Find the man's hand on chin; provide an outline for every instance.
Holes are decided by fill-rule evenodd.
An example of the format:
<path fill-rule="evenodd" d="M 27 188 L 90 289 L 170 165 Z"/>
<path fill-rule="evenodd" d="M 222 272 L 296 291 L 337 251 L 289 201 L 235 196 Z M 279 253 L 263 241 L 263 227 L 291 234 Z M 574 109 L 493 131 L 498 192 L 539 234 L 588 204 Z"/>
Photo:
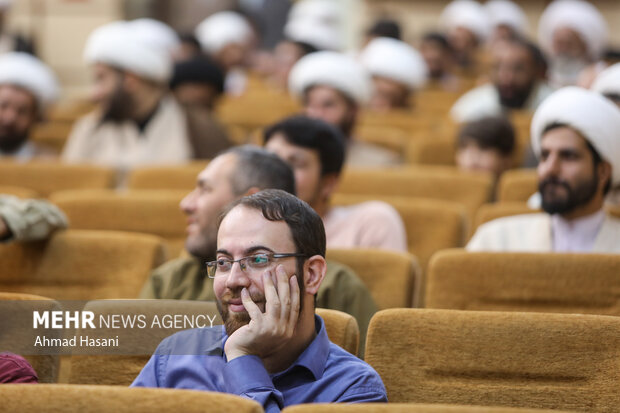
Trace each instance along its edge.
<path fill-rule="evenodd" d="M 284 349 L 292 338 L 298 321 L 300 308 L 300 291 L 296 275 L 288 277 L 282 265 L 278 265 L 275 270 L 275 277 L 272 270 L 265 271 L 262 276 L 266 303 L 264 314 L 260 309 L 251 299 L 248 291 L 244 288 L 241 293 L 242 302 L 251 319 L 249 323 L 236 330 L 227 340 L 224 348 L 228 361 L 246 355 L 255 355 L 263 359 Z"/>

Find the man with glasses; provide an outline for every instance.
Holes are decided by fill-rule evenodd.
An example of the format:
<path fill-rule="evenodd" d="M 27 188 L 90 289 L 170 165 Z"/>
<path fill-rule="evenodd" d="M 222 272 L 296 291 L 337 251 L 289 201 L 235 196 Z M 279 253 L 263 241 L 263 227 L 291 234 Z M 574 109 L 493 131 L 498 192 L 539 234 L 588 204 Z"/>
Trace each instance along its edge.
<path fill-rule="evenodd" d="M 261 403 L 266 412 L 276 412 L 289 405 L 318 402 L 387 402 L 386 392 L 379 376 L 370 366 L 329 341 L 322 319 L 315 315 L 314 301 L 326 271 L 325 251 L 326 247 L 325 233 L 321 218 L 309 205 L 284 191 L 265 190 L 239 200 L 229 207 L 220 221 L 217 236 L 217 256 L 207 265 L 209 276 L 214 277 L 214 290 L 220 312 L 225 324 L 225 333 L 218 327 L 183 331 L 164 340 L 131 386 L 179 388 L 225 392 L 239 395 Z"/>

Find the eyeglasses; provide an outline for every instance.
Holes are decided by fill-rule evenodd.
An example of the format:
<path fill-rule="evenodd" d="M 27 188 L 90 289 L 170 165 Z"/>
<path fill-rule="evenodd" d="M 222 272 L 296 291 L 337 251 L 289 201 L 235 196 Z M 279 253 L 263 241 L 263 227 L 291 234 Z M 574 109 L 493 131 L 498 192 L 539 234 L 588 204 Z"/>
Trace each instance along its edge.
<path fill-rule="evenodd" d="M 238 262 L 242 271 L 253 270 L 260 270 L 266 268 L 277 259 L 291 257 L 305 257 L 305 254 L 295 253 L 260 253 L 234 260 L 226 258 L 221 258 L 214 261 L 207 262 L 207 274 L 209 278 L 214 278 L 223 276 L 227 276 L 232 267 L 235 262 Z"/>

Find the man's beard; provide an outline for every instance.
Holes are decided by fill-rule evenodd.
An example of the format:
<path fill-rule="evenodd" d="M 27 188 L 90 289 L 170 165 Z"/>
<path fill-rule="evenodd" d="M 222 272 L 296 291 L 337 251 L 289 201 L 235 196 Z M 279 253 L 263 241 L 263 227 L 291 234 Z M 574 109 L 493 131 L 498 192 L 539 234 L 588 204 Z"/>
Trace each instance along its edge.
<path fill-rule="evenodd" d="M 549 178 L 540 182 L 539 186 L 539 190 L 542 200 L 542 209 L 549 214 L 562 214 L 571 212 L 577 208 L 586 204 L 592 200 L 596 194 L 598 189 L 598 178 L 595 172 L 590 180 L 579 182 L 574 189 L 565 181 L 555 178 Z M 560 186 L 564 188 L 566 192 L 566 196 L 553 198 L 549 195 L 546 195 L 546 189 L 552 185 Z"/>
<path fill-rule="evenodd" d="M 527 86 L 523 88 L 517 89 L 513 89 L 509 95 L 503 91 L 499 86 L 496 86 L 499 96 L 501 105 L 508 108 L 513 109 L 519 109 L 523 108 L 527 101 L 534 87 L 534 83 L 533 82 Z"/>
<path fill-rule="evenodd" d="M 231 299 L 240 299 L 241 295 L 241 287 L 237 290 L 228 292 L 220 299 L 216 299 L 216 304 L 222 318 L 227 334 L 229 337 L 242 326 L 249 324 L 251 318 L 246 310 L 239 312 L 231 313 L 228 308 L 228 301 Z M 266 300 L 263 294 L 255 294 L 251 296 L 252 301 L 260 307 L 265 305 Z M 266 311 L 263 307 L 261 311 Z"/>
<path fill-rule="evenodd" d="M 9 126 L 10 127 L 0 127 L 0 151 L 7 153 L 13 153 L 19 150 L 19 148 L 28 140 L 29 131 L 27 130 L 22 133 L 18 133 L 14 128 Z"/>
<path fill-rule="evenodd" d="M 209 226 L 210 227 L 196 235 L 188 236 L 185 242 L 185 249 L 192 255 L 205 261 L 211 261 L 215 260 L 217 245 L 217 228 Z"/>
<path fill-rule="evenodd" d="M 557 56 L 552 58 L 549 67 L 549 77 L 551 86 L 558 88 L 576 84 L 580 74 L 588 65 L 588 62 L 581 59 L 565 56 Z"/>
<path fill-rule="evenodd" d="M 133 97 L 123 89 L 122 85 L 119 84 L 110 97 L 104 110 L 102 118 L 102 122 L 109 122 L 120 123 L 126 120 L 130 119 L 133 107 L 134 107 Z"/>

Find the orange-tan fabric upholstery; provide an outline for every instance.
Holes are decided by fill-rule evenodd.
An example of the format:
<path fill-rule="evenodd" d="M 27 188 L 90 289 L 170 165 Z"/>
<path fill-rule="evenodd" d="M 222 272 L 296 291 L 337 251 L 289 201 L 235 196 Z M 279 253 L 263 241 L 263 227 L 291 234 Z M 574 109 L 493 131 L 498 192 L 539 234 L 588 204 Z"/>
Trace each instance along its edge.
<path fill-rule="evenodd" d="M 187 190 L 188 192 L 195 188 L 198 174 L 205 168 L 208 162 L 203 161 L 195 161 L 184 165 L 174 166 L 155 166 L 135 168 L 129 175 L 128 184 L 128 189 L 158 189 Z"/>
<path fill-rule="evenodd" d="M 537 192 L 538 188 L 538 181 L 536 169 L 516 169 L 504 172 L 501 176 L 498 184 L 497 195 L 497 200 L 500 202 L 526 202 L 530 196 Z"/>
<path fill-rule="evenodd" d="M 12 195 L 24 199 L 31 199 L 38 198 L 39 194 L 35 191 L 31 189 L 22 187 L 5 185 L 1 185 L 0 188 L 0 195 Z"/>
<path fill-rule="evenodd" d="M 350 353 L 357 356 L 359 344 L 359 328 L 356 319 L 352 316 L 346 313 L 340 311 L 328 309 L 316 308 L 315 312 L 324 320 L 327 334 L 330 340 Z"/>
<path fill-rule="evenodd" d="M 376 403 L 342 404 L 333 403 L 331 404 L 304 404 L 286 407 L 282 413 L 358 413 L 356 412 L 365 413 L 563 413 L 557 410 L 498 407 L 471 406 L 457 405 L 435 404 L 399 403 L 390 403 L 386 404 Z"/>
<path fill-rule="evenodd" d="M 481 206 L 476 213 L 474 221 L 474 233 L 476 228 L 485 223 L 492 220 L 508 216 L 540 212 L 540 210 L 530 209 L 525 202 L 499 202 L 495 203 L 488 203 Z"/>

